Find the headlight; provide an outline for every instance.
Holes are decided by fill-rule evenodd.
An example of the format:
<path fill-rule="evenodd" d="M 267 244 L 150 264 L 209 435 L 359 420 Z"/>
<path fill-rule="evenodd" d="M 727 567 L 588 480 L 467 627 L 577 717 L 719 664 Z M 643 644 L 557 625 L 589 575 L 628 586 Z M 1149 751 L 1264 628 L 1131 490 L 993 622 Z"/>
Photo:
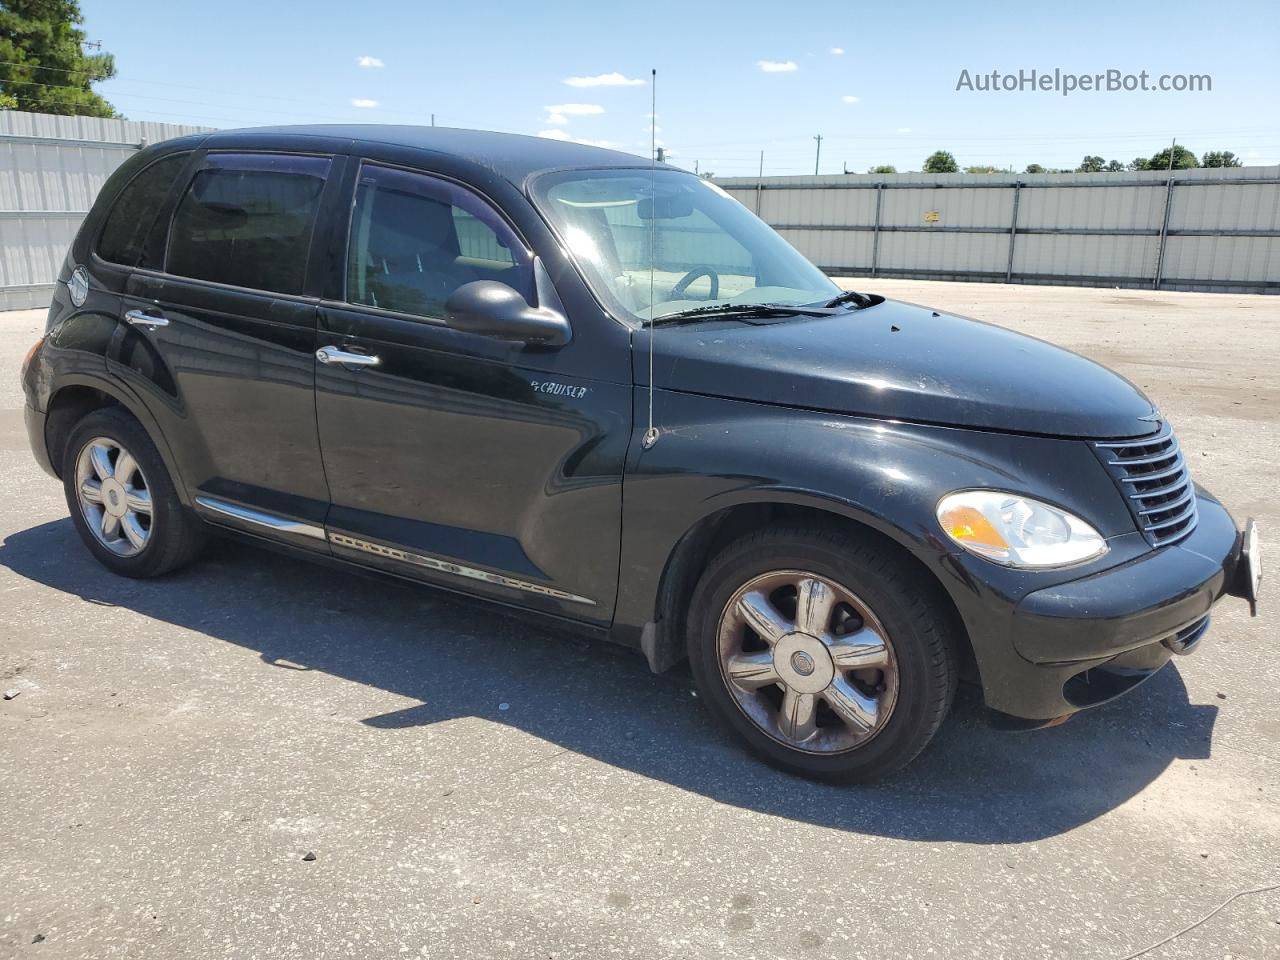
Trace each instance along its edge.
<path fill-rule="evenodd" d="M 1101 556 L 1109 549 L 1102 536 L 1083 520 L 1062 510 L 1026 496 L 995 490 L 969 490 L 949 494 L 941 499 L 937 508 L 937 518 L 946 534 L 965 550 L 998 563 L 1018 568 L 1050 568 L 1080 563 Z"/>

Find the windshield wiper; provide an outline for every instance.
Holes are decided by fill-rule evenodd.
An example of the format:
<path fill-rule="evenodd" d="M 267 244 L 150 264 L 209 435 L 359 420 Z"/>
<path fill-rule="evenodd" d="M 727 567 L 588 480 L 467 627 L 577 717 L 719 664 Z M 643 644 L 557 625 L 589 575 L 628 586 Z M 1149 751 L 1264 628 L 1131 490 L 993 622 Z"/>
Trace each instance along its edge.
<path fill-rule="evenodd" d="M 727 318 L 772 318 L 797 315 L 810 316 L 828 316 L 831 311 L 823 307 L 811 306 L 794 306 L 782 304 L 730 304 L 726 303 L 688 309 L 663 315 L 649 321 L 646 325 L 651 326 L 697 322 L 704 319 Z"/>
<path fill-rule="evenodd" d="M 871 297 L 857 291 L 850 290 L 842 293 L 824 304 L 826 308 L 834 308 L 847 303 L 854 303 L 859 309 L 864 308 L 874 305 L 877 301 Z"/>

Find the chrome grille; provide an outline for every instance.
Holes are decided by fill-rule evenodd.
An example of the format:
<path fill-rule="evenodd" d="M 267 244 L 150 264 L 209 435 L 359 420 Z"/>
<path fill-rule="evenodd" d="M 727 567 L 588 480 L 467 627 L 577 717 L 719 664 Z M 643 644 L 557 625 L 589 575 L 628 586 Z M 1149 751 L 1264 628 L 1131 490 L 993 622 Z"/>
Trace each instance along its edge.
<path fill-rule="evenodd" d="M 1093 443 L 1094 447 L 1117 482 L 1139 527 L 1154 546 L 1163 546 L 1184 539 L 1194 528 L 1197 521 L 1196 495 L 1177 441 L 1170 426 L 1165 424 L 1155 433 L 1146 437 Z"/>

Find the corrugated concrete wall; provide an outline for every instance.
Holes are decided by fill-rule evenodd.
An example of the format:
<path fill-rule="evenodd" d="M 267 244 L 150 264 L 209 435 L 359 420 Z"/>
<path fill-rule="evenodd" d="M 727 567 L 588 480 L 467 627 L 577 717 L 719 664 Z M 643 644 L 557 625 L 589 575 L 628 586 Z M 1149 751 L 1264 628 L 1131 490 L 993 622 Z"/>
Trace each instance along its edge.
<path fill-rule="evenodd" d="M 898 277 L 1266 293 L 1280 293 L 1280 167 L 1257 167 L 1133 173 L 1012 175 L 914 174 L 716 179 L 716 183 L 760 215 L 817 264 L 833 275 Z"/>
<path fill-rule="evenodd" d="M 107 177 L 142 145 L 206 130 L 196 126 L 0 111 L 0 310 L 47 306 L 54 280 L 77 229 Z"/>

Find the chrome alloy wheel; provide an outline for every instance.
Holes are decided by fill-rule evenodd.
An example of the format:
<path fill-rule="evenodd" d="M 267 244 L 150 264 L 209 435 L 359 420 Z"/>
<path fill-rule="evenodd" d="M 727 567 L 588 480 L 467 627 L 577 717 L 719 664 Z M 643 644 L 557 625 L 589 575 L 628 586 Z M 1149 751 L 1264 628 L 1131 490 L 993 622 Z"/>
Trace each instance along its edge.
<path fill-rule="evenodd" d="M 740 709 L 763 731 L 791 748 L 816 753 L 836 753 L 862 746 L 882 729 L 892 713 L 898 689 L 896 662 L 888 634 L 868 606 L 847 588 L 825 577 L 801 570 L 774 571 L 751 579 L 732 595 L 720 617 L 717 638 L 722 677 Z"/>
<path fill-rule="evenodd" d="M 83 516 L 90 530 L 99 542 L 118 556 L 131 557 L 141 552 L 148 543 L 152 528 L 152 500 L 146 480 L 134 457 L 115 440 L 97 436 L 84 445 L 77 458 L 76 469 L 77 496 Z"/>

